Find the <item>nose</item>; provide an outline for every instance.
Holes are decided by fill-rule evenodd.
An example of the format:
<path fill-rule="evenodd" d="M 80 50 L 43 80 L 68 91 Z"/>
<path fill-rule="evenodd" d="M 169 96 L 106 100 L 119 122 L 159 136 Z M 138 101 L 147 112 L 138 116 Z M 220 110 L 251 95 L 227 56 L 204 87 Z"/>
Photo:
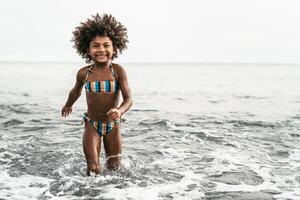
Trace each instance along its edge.
<path fill-rule="evenodd" d="M 99 45 L 98 50 L 102 52 L 104 51 L 104 46 L 103 45 Z"/>

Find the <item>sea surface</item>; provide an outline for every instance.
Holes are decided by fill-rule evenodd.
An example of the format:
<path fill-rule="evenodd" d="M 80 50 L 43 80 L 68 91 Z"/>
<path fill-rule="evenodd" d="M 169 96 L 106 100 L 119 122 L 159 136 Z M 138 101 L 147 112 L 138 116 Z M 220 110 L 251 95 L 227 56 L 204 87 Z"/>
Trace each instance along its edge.
<path fill-rule="evenodd" d="M 69 90 L 73 87 L 77 71 L 84 63 L 75 63 L 1 62 L 0 71 L 0 199 L 15 200 L 39 199 L 44 200 L 53 199 L 62 200 L 66 199 L 169 200 L 300 200 L 300 65 L 218 64 L 187 64 L 183 63 L 145 64 L 122 64 L 126 69 L 134 100 L 134 106 L 123 116 L 127 120 L 122 126 L 123 149 L 122 164 L 117 171 L 108 171 L 105 167 L 105 153 L 101 149 L 101 175 L 87 177 L 85 159 L 82 148 L 83 127 L 81 121 L 82 113 L 86 110 L 85 91 L 74 106 L 72 115 L 68 118 L 60 118 L 60 110 L 66 101 Z"/>

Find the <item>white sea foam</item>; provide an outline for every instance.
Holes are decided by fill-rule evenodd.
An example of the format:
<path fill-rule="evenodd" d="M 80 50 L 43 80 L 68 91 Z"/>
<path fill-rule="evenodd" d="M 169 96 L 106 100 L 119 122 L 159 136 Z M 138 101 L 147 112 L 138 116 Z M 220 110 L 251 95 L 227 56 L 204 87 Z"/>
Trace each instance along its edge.
<path fill-rule="evenodd" d="M 280 194 L 274 195 L 273 197 L 277 200 L 296 200 L 300 199 L 300 190 L 298 189 L 297 191 L 289 192 L 283 192 Z"/>
<path fill-rule="evenodd" d="M 138 199 L 149 200 L 154 200 L 163 199 L 162 197 L 166 195 L 171 197 L 174 199 L 184 200 L 189 199 L 199 199 L 203 197 L 204 193 L 199 188 L 202 177 L 197 175 L 190 171 L 182 172 L 183 178 L 178 182 L 172 182 L 164 184 L 152 185 L 145 187 L 140 187 L 136 185 L 123 189 L 112 188 L 108 188 L 107 192 L 100 197 L 107 199 L 114 199 L 118 200 L 129 199 L 140 200 Z M 187 191 L 189 185 L 194 185 L 196 189 L 191 191 Z"/>
<path fill-rule="evenodd" d="M 19 177 L 13 177 L 8 174 L 6 170 L 0 172 L 0 183 L 1 181 L 0 189 L 0 196 L 1 198 L 10 199 L 22 200 L 37 199 L 43 195 L 44 193 L 49 192 L 49 187 L 51 180 L 51 179 L 40 177 L 33 176 L 29 175 L 23 175 Z"/>

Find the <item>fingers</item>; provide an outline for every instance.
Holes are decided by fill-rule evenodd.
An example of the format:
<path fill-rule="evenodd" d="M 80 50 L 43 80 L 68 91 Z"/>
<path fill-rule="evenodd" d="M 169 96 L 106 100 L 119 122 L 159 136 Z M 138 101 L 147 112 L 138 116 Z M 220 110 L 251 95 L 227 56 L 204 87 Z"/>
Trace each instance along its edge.
<path fill-rule="evenodd" d="M 116 112 L 116 110 L 115 109 L 111 109 L 107 114 L 109 116 L 113 116 Z"/>
<path fill-rule="evenodd" d="M 115 114 L 110 113 L 109 115 L 108 113 L 108 116 L 110 120 L 114 120 L 117 119 L 118 116 Z"/>
<path fill-rule="evenodd" d="M 61 113 L 63 118 L 64 117 L 70 116 L 68 115 L 72 113 L 72 109 L 67 109 L 63 108 Z"/>
<path fill-rule="evenodd" d="M 120 111 L 117 109 L 111 109 L 107 114 L 111 120 L 115 120 L 121 117 L 120 115 Z"/>
<path fill-rule="evenodd" d="M 119 118 L 119 115 L 114 113 L 114 114 L 111 115 L 111 117 L 114 121 L 115 120 Z"/>
<path fill-rule="evenodd" d="M 64 110 L 61 111 L 61 116 L 64 117 L 66 117 L 66 114 Z"/>

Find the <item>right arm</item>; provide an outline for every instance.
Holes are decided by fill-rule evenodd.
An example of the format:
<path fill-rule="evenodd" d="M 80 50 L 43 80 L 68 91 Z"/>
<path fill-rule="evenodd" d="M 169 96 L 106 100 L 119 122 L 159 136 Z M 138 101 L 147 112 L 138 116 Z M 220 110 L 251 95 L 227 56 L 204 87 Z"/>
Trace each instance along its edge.
<path fill-rule="evenodd" d="M 81 94 L 84 83 L 85 78 L 84 73 L 84 71 L 86 70 L 82 69 L 80 70 L 79 70 L 76 77 L 76 81 L 75 85 L 71 90 L 69 93 L 68 99 L 67 100 L 61 111 L 62 116 L 65 117 L 69 115 L 72 111 L 72 107 L 73 105 L 80 96 Z"/>

